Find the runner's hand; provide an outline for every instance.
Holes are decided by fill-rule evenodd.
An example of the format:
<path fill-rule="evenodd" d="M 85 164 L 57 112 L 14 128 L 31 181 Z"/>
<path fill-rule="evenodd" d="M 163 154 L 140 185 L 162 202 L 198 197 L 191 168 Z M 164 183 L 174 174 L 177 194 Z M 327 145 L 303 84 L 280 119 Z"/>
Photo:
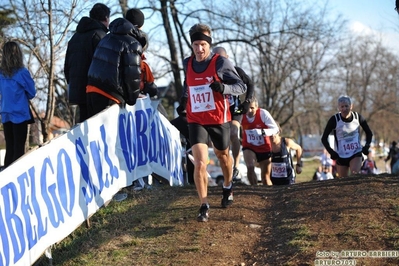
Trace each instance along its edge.
<path fill-rule="evenodd" d="M 181 101 L 180 105 L 176 108 L 176 110 L 180 117 L 181 116 L 183 115 L 184 116 L 186 115 L 185 111 L 186 113 L 187 98 L 182 98 Z"/>
<path fill-rule="evenodd" d="M 239 105 L 238 110 L 240 110 L 240 113 L 245 114 L 249 111 L 250 102 L 246 100 L 247 101 L 245 101 Z"/>
<path fill-rule="evenodd" d="M 220 82 L 216 81 L 214 81 L 214 82 L 209 85 L 209 86 L 213 91 L 218 92 L 222 94 L 223 94 L 224 90 L 224 84 Z"/>
<path fill-rule="evenodd" d="M 365 145 L 364 147 L 363 145 L 362 152 L 364 155 L 368 155 L 370 146 L 369 145 Z"/>
<path fill-rule="evenodd" d="M 337 160 L 339 157 L 338 153 L 334 151 L 332 151 L 331 153 L 330 151 L 330 156 L 332 160 Z"/>

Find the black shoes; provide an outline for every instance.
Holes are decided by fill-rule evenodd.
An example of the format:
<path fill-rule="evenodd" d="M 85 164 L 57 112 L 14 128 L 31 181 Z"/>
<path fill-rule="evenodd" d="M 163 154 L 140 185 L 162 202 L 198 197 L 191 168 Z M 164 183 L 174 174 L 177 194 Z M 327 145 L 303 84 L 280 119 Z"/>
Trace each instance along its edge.
<path fill-rule="evenodd" d="M 202 204 L 199 210 L 199 215 L 197 217 L 197 221 L 200 222 L 207 222 L 209 217 L 208 210 L 209 212 L 209 205 L 207 204 Z"/>
<path fill-rule="evenodd" d="M 232 205 L 233 201 L 233 196 L 232 187 L 228 188 L 230 189 L 223 188 L 223 194 L 222 198 L 221 203 L 222 208 L 228 208 L 226 207 Z M 205 204 L 202 204 L 199 210 L 199 213 L 197 217 L 197 221 L 200 222 L 208 222 L 209 216 L 209 204 L 203 203 Z"/>
<path fill-rule="evenodd" d="M 233 204 L 233 196 L 232 187 L 229 189 L 223 188 L 223 194 L 222 198 L 221 203 L 222 208 L 228 208 L 226 207 Z"/>
<path fill-rule="evenodd" d="M 233 170 L 232 178 L 233 182 L 241 181 L 241 178 L 237 177 L 239 176 L 239 172 L 238 168 L 234 167 Z"/>

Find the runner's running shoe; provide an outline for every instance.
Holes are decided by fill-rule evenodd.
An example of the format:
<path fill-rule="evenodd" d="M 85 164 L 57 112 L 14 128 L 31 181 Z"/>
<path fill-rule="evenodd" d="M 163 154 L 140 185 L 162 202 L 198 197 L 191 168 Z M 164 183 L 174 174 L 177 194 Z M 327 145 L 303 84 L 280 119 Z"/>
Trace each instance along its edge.
<path fill-rule="evenodd" d="M 232 187 L 229 189 L 223 188 L 223 194 L 221 204 L 222 208 L 228 208 L 226 207 L 233 204 L 233 196 Z"/>
<path fill-rule="evenodd" d="M 200 222 L 207 222 L 209 217 L 208 210 L 209 212 L 209 205 L 207 204 L 202 204 L 199 210 L 199 215 L 197 217 L 197 221 Z"/>
<path fill-rule="evenodd" d="M 237 177 L 239 176 L 239 169 L 235 167 L 233 169 L 232 180 L 234 181 L 232 182 L 241 181 L 241 178 Z"/>

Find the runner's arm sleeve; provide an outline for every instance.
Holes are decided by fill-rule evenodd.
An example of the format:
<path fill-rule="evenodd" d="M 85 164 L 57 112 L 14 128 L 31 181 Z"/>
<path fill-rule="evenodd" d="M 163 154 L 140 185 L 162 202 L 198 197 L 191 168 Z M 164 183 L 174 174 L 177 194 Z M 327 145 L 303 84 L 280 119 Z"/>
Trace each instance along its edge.
<path fill-rule="evenodd" d="M 359 119 L 360 125 L 364 131 L 366 135 L 366 141 L 365 146 L 370 146 L 370 144 L 372 140 L 373 134 L 366 120 L 359 114 Z"/>
<path fill-rule="evenodd" d="M 266 128 L 264 128 L 263 131 L 264 132 L 266 136 L 271 136 L 278 133 L 279 132 L 279 128 L 277 124 L 274 119 L 268 111 L 264 109 L 261 109 L 261 114 L 260 114 L 262 122 L 268 127 Z"/>
<path fill-rule="evenodd" d="M 186 76 L 188 59 L 187 57 L 183 62 L 183 67 L 185 75 L 185 79 L 183 85 L 183 90 L 179 101 L 180 105 L 176 108 L 176 112 L 180 115 L 181 115 L 185 114 L 186 110 L 186 107 L 188 99 L 188 89 L 186 81 Z"/>
<path fill-rule="evenodd" d="M 183 67 L 185 78 L 183 84 L 183 89 L 181 97 L 180 102 L 184 99 L 181 98 L 186 98 L 187 100 L 188 96 L 188 89 L 187 85 L 186 80 L 187 67 L 189 58 L 185 58 L 187 59 L 184 59 L 183 63 Z"/>
<path fill-rule="evenodd" d="M 224 85 L 224 89 L 223 94 L 229 94 L 237 96 L 246 93 L 247 89 L 247 88 L 243 81 L 238 74 L 235 68 L 229 59 L 219 56 L 217 59 L 216 63 L 217 75 L 221 80 Z"/>
<path fill-rule="evenodd" d="M 254 94 L 254 84 L 252 80 L 246 73 L 244 70 L 238 67 L 235 67 L 237 72 L 244 83 L 246 85 L 247 89 L 245 97 L 245 100 L 249 100 L 253 98 Z"/>
<path fill-rule="evenodd" d="M 327 123 L 325 129 L 321 138 L 321 141 L 322 143 L 326 149 L 330 154 L 335 153 L 335 152 L 330 145 L 328 141 L 328 137 L 331 132 L 336 128 L 336 123 L 335 116 L 332 116 Z"/>

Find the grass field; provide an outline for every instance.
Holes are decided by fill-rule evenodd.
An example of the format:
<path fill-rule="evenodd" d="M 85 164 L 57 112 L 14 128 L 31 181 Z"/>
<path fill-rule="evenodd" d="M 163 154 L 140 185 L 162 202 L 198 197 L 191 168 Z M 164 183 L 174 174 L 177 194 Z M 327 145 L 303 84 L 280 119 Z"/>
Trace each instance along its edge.
<path fill-rule="evenodd" d="M 311 181 L 316 170 L 320 163 L 321 162 L 317 159 L 307 159 L 305 157 L 302 161 L 303 163 L 302 173 L 296 176 L 296 183 L 306 182 Z"/>
<path fill-rule="evenodd" d="M 298 183 L 311 181 L 316 170 L 320 163 L 321 162 L 317 159 L 309 158 L 304 158 L 302 159 L 303 163 L 303 172 L 299 175 L 297 175 L 296 182 Z M 375 158 L 375 160 L 379 173 L 385 173 L 386 169 L 385 162 L 383 158 Z"/>
<path fill-rule="evenodd" d="M 48 259 L 43 255 L 33 266 L 48 266 L 53 265 L 66 266 L 85 265 L 89 266 L 108 265 L 188 265 L 316 265 L 315 261 L 325 261 L 333 259 L 321 251 L 339 252 L 343 250 L 376 251 L 396 251 L 399 247 L 399 207 L 397 199 L 399 192 L 399 177 L 389 175 L 379 175 L 373 176 L 361 175 L 320 182 L 306 182 L 311 178 L 319 162 L 315 160 L 304 160 L 303 174 L 298 175 L 298 184 L 290 186 L 253 186 L 237 185 L 234 190 L 234 204 L 228 208 L 220 208 L 221 187 L 209 187 L 209 202 L 211 206 L 210 219 L 208 223 L 198 223 L 195 218 L 198 210 L 198 196 L 194 185 L 178 187 L 161 186 L 139 191 L 124 189 L 129 198 L 121 202 L 111 201 L 108 206 L 102 208 L 90 218 L 90 229 L 83 224 L 64 239 L 52 246 L 52 260 Z M 399 266 L 399 259 L 396 254 L 391 257 L 355 257 L 348 261 L 349 257 L 341 257 L 352 265 Z M 377 161 L 380 167 L 384 166 L 383 161 Z"/>

